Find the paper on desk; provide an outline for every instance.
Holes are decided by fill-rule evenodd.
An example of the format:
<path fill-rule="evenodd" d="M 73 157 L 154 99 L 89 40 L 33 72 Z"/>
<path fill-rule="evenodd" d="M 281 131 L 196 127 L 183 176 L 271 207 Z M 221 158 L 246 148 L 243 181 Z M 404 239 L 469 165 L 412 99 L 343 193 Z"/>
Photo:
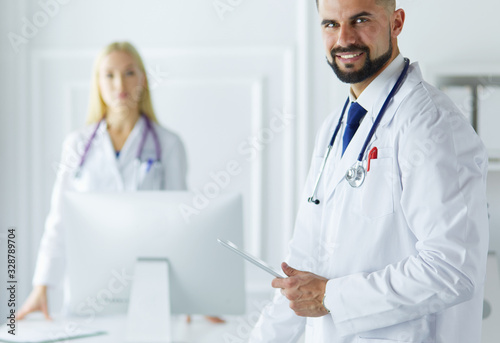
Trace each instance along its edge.
<path fill-rule="evenodd" d="M 66 319 L 57 319 L 50 321 L 41 318 L 36 319 L 26 319 L 16 322 L 15 336 L 9 333 L 10 327 L 5 324 L 0 327 L 0 342 L 11 343 L 44 343 L 57 342 L 106 334 L 105 331 L 94 329 L 82 324 L 78 320 Z"/>

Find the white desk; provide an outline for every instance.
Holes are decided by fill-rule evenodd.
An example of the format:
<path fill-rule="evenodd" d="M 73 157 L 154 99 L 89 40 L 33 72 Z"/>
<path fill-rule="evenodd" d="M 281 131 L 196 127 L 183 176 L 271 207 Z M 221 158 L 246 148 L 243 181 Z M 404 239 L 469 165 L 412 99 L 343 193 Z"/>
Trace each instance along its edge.
<path fill-rule="evenodd" d="M 226 318 L 227 322 L 223 324 L 214 324 L 209 322 L 200 316 L 193 317 L 191 323 L 187 323 L 185 315 L 173 318 L 172 333 L 173 343 L 219 343 L 227 341 L 244 342 L 248 339 L 248 335 L 253 324 L 248 326 L 248 330 L 243 329 L 245 321 L 245 317 L 234 317 Z M 96 343 L 125 342 L 126 315 L 120 315 L 118 316 L 96 318 L 89 326 L 108 332 L 108 334 L 99 336 L 75 340 L 75 343 L 79 342 L 84 343 Z M 234 337 L 234 340 L 228 340 L 224 336 Z"/>
<path fill-rule="evenodd" d="M 226 342 L 239 343 L 247 342 L 249 336 L 260 315 L 262 308 L 272 299 L 273 289 L 269 291 L 251 293 L 247 299 L 246 314 L 239 316 L 223 316 L 227 323 L 221 324 L 215 324 L 208 322 L 202 315 L 193 316 L 191 323 L 186 323 L 186 316 L 172 316 L 172 333 L 173 343 L 222 343 Z M 64 342 L 87 343 L 124 343 L 126 336 L 127 318 L 125 314 L 109 316 L 97 316 L 93 318 L 63 318 L 55 313 L 53 325 L 45 321 L 40 313 L 29 314 L 26 320 L 17 322 L 17 332 L 42 332 L 46 327 L 51 333 L 51 338 L 63 338 L 72 333 L 84 331 L 88 329 L 95 331 L 107 331 L 105 335 L 68 340 Z M 0 343 L 2 338 L 9 339 L 13 337 L 0 332 Z"/>
<path fill-rule="evenodd" d="M 46 322 L 41 316 L 36 315 L 17 323 L 17 339 L 21 338 L 23 332 L 29 332 L 32 337 L 34 333 L 37 339 L 53 339 L 58 338 L 67 342 L 84 343 L 111 343 L 126 342 L 126 332 L 127 320 L 126 315 L 106 316 L 98 317 L 84 321 L 70 318 L 62 319 L 55 317 L 53 322 Z M 191 323 L 187 323 L 186 316 L 174 316 L 172 323 L 172 343 L 199 343 L 246 342 L 249 336 L 251 329 L 255 323 L 249 316 L 237 316 L 225 317 L 227 323 L 219 324 L 210 323 L 202 316 L 193 316 Z M 87 332 L 89 328 L 93 332 L 105 330 L 106 334 L 84 338 L 79 338 L 72 340 L 64 340 L 76 333 Z M 1 334 L 0 343 L 3 336 L 10 341 L 13 336 Z M 24 339 L 32 339 L 25 336 Z"/>

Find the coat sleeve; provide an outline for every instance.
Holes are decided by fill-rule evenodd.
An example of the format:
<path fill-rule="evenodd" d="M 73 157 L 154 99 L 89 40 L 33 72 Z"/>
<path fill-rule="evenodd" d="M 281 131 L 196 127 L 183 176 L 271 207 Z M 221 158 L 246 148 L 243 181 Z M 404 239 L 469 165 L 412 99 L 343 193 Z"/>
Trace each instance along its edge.
<path fill-rule="evenodd" d="M 260 317 L 253 330 L 250 337 L 249 343 L 296 342 L 303 333 L 306 322 L 306 318 L 297 316 L 289 306 L 289 301 L 277 290 L 272 301 L 262 310 Z M 307 225 L 305 217 L 301 215 L 301 211 L 299 211 L 296 224 L 293 238 L 289 246 L 290 251 L 286 260 L 292 266 L 296 267 L 303 266 L 302 261 L 307 261 L 310 255 L 308 253 L 308 246 L 307 242 L 310 240 L 305 229 L 300 229 L 300 225 Z M 305 198 L 305 191 L 302 197 Z"/>
<path fill-rule="evenodd" d="M 57 171 L 56 180 L 52 192 L 50 210 L 45 222 L 44 232 L 41 239 L 35 271 L 33 279 L 33 285 L 45 285 L 53 287 L 62 287 L 62 283 L 64 275 L 65 261 L 65 246 L 64 229 L 61 224 L 61 213 L 62 197 L 64 192 L 72 190 L 71 181 L 81 158 L 77 151 L 77 143 L 76 134 L 72 134 L 66 138 L 63 144 L 61 159 L 57 167 Z"/>
<path fill-rule="evenodd" d="M 297 342 L 303 333 L 306 323 L 306 318 L 297 316 L 289 306 L 289 302 L 287 298 L 283 296 L 279 290 L 276 290 L 273 300 L 264 308 L 258 321 L 255 326 L 250 338 L 249 343 Z M 303 270 L 309 269 L 312 263 L 311 258 L 311 237 L 308 233 L 307 228 L 309 224 L 308 218 L 304 215 L 304 211 L 300 210 L 297 218 L 293 237 L 289 245 L 289 253 L 286 259 L 287 263 L 296 268 Z M 307 199 L 307 194 L 311 189 L 311 182 L 307 182 L 301 199 Z M 308 178 L 309 181 L 311 175 Z"/>
<path fill-rule="evenodd" d="M 330 280 L 327 285 L 326 305 L 331 311 L 332 320 L 337 328 L 345 334 L 360 332 L 386 327 L 438 312 L 470 299 L 483 287 L 488 246 L 488 222 L 486 196 L 487 155 L 484 146 L 465 119 L 452 105 L 440 105 L 421 112 L 402 126 L 396 136 L 396 151 L 402 193 L 399 206 L 407 226 L 416 238 L 415 249 L 416 253 L 376 271 L 368 273 L 362 272 Z M 422 105 L 413 101 L 400 111 L 413 111 Z"/>
<path fill-rule="evenodd" d="M 323 157 L 318 155 L 322 146 L 326 151 L 326 142 L 323 147 L 319 142 L 322 133 L 327 132 L 330 125 L 331 118 L 327 118 L 320 133 L 317 136 L 311 164 L 304 188 L 301 196 L 298 214 L 296 219 L 294 231 L 292 239 L 289 244 L 289 252 L 286 260 L 289 265 L 297 269 L 314 272 L 316 265 L 314 250 L 318 248 L 314 244 L 316 238 L 310 229 L 316 225 L 311 221 L 315 219 L 320 220 L 321 206 L 314 205 L 307 202 L 308 197 L 311 195 L 319 170 Z M 259 320 L 255 326 L 250 338 L 249 343 L 258 343 L 295 342 L 300 338 L 304 331 L 306 324 L 306 318 L 297 316 L 289 306 L 289 301 L 277 290 L 271 303 L 266 306 L 262 312 Z M 310 206 L 314 206 L 314 210 L 319 212 L 312 219 Z"/>

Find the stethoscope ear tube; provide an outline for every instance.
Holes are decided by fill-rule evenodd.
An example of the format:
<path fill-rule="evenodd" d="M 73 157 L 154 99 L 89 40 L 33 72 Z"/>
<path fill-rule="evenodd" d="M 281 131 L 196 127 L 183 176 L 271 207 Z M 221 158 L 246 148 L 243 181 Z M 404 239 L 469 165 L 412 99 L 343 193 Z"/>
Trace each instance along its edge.
<path fill-rule="evenodd" d="M 313 197 L 309 197 L 308 200 L 308 202 L 313 203 L 317 205 L 320 203 L 319 199 L 313 199 Z"/>
<path fill-rule="evenodd" d="M 344 115 L 347 107 L 349 103 L 349 98 L 348 98 L 345 103 L 342 111 L 342 115 L 340 117 L 327 149 L 324 160 L 323 160 L 321 168 L 314 187 L 312 196 L 308 198 L 308 203 L 313 203 L 317 205 L 320 203 L 319 199 L 314 199 L 316 195 L 317 189 L 318 186 L 323 173 L 324 168 L 326 164 L 327 160 L 332 148 L 335 141 L 335 139 L 339 131 L 342 121 Z"/>
<path fill-rule="evenodd" d="M 312 196 L 308 198 L 308 202 L 318 205 L 321 202 L 317 199 L 314 199 L 316 195 L 317 189 L 318 186 L 323 173 L 324 168 L 326 164 L 327 160 L 332 148 L 332 145 L 329 145 L 324 159 L 320 168 L 320 171 L 318 176 L 314 187 Z"/>

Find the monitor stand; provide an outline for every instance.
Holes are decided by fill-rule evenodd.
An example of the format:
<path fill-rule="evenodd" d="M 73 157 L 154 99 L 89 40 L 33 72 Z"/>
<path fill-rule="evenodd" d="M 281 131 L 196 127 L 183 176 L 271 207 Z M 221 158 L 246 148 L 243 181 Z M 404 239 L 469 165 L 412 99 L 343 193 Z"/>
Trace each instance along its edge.
<path fill-rule="evenodd" d="M 151 342 L 160 343 L 167 343 L 171 342 L 171 316 L 170 299 L 169 276 L 169 265 L 167 259 L 155 258 L 138 258 L 136 264 L 129 302 L 126 335 L 128 343 L 136 342 L 147 343 Z"/>

